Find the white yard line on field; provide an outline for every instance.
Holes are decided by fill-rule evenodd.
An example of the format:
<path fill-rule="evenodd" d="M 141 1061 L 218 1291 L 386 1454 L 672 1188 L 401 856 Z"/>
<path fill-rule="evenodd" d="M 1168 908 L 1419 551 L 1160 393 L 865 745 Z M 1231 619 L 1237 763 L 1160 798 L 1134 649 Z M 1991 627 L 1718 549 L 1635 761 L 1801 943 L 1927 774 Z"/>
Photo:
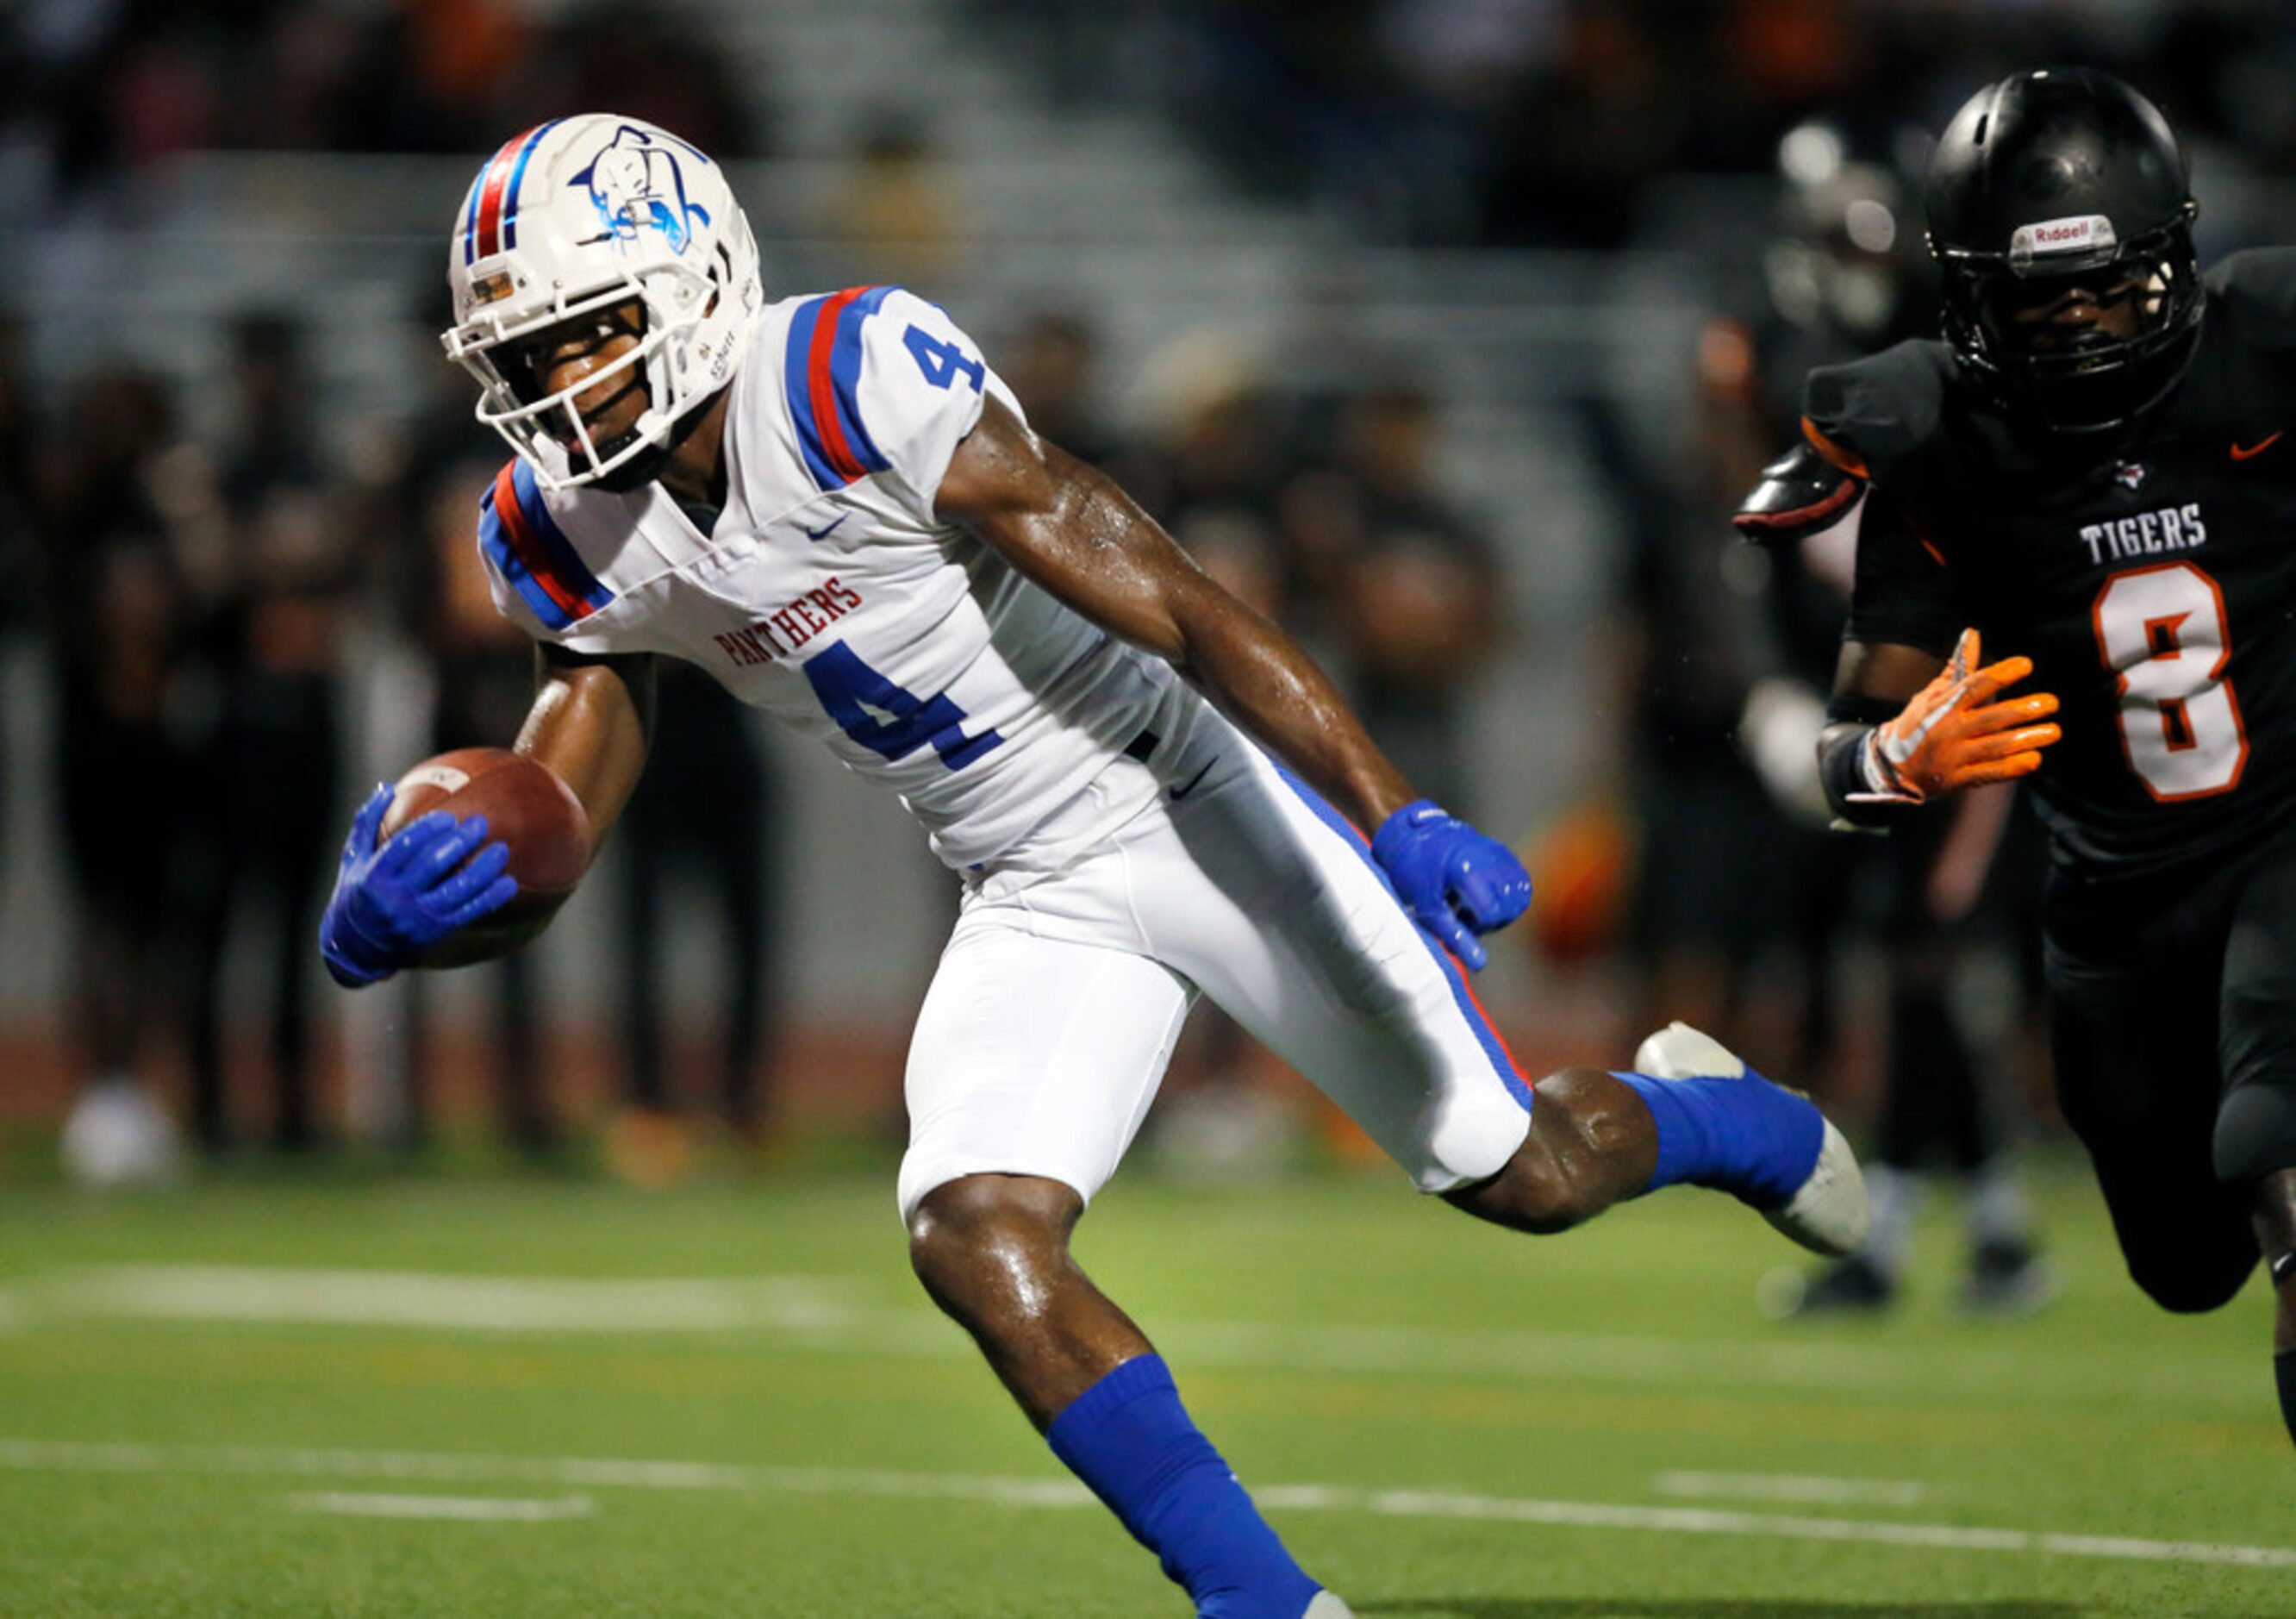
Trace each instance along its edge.
<path fill-rule="evenodd" d="M 967 1337 L 926 1307 L 890 1306 L 864 1300 L 839 1278 L 800 1275 L 739 1278 L 586 1279 L 226 1265 L 140 1264 L 79 1268 L 30 1280 L 14 1294 L 26 1327 L 47 1319 L 100 1318 L 373 1327 L 490 1333 L 621 1334 L 752 1333 L 786 1351 L 971 1361 L 976 1352 Z M 1968 1349 L 1941 1366 L 1933 1357 L 1859 1344 L 1782 1341 L 1775 1336 L 1722 1342 L 1611 1334 L 1336 1323 L 1172 1320 L 1159 1322 L 1158 1339 L 1169 1356 L 1193 1368 L 1425 1376 L 1430 1372 L 1511 1379 L 1836 1392 L 1910 1388 L 1988 1391 L 2034 1375 L 2033 1353 Z M 2248 1383 L 2229 1386 L 2205 1367 L 2148 1371 L 2150 1392 L 2250 1409 Z"/>
<path fill-rule="evenodd" d="M 0 1439 L 0 1467 L 33 1471 L 257 1474 L 308 1477 L 540 1483 L 563 1487 L 708 1490 L 984 1501 L 1006 1506 L 1070 1508 L 1089 1506 L 1093 1498 L 1070 1480 L 717 1463 L 241 1446 L 157 1446 Z M 1716 1509 L 1547 1500 L 1443 1492 L 1368 1490 L 1329 1485 L 1273 1485 L 1254 1491 L 1262 1504 L 1276 1511 L 1324 1511 L 1572 1527 L 1864 1543 L 1938 1549 L 2038 1554 L 2095 1558 L 2296 1569 L 2296 1548 L 2161 1541 L 1970 1525 L 1862 1521 Z"/>
<path fill-rule="evenodd" d="M 1653 1475 L 1651 1483 L 1654 1493 L 1692 1499 L 1704 1498 L 1904 1507 L 1920 1504 L 1928 1495 L 1928 1485 L 1914 1481 L 1857 1479 L 1808 1475 L 1684 1470 L 1669 1470 Z"/>
<path fill-rule="evenodd" d="M 580 1494 L 547 1500 L 357 1492 L 316 1492 L 289 1496 L 285 1504 L 292 1509 L 342 1516 L 424 1520 L 534 1523 L 594 1516 L 597 1506 L 593 1499 Z"/>
<path fill-rule="evenodd" d="M 570 1279 L 220 1265 L 117 1265 L 75 1270 L 45 1283 L 37 1296 L 40 1308 L 62 1314 L 162 1319 L 432 1327 L 502 1332 L 677 1333 L 767 1329 L 800 1332 L 844 1327 L 851 1313 L 832 1300 L 829 1283 L 807 1276 L 703 1279 Z"/>
<path fill-rule="evenodd" d="M 804 1276 L 683 1278 L 572 1278 L 234 1265 L 130 1264 L 88 1267 L 56 1274 L 38 1283 L 29 1305 L 49 1314 L 201 1321 L 272 1322 L 521 1333 L 685 1334 L 731 1331 L 844 1332 L 853 1327 L 857 1313 L 836 1298 L 840 1286 L 834 1279 Z"/>

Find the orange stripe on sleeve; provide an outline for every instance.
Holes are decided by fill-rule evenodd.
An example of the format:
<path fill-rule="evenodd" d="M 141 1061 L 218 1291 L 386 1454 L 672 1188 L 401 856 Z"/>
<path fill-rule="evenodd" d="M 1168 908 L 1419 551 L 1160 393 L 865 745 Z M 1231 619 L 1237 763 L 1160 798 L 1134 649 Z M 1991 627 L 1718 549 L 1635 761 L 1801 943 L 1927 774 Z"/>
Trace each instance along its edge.
<path fill-rule="evenodd" d="M 1829 438 L 1808 417 L 1801 417 L 1801 429 L 1805 438 L 1822 457 L 1840 470 L 1860 479 L 1871 478 L 1866 464 L 1854 453 Z"/>

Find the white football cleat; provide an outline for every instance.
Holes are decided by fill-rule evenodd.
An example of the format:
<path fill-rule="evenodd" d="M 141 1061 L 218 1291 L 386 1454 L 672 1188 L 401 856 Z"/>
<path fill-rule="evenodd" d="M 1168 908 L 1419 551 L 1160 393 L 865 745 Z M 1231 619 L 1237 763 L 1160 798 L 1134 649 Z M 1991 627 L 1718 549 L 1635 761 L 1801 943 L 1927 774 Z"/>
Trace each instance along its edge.
<path fill-rule="evenodd" d="M 1317 1593 L 1302 1615 L 1301 1619 L 1354 1619 L 1353 1612 L 1342 1600 L 1327 1590 Z"/>
<path fill-rule="evenodd" d="M 1870 1223 L 1870 1210 L 1864 1181 L 1852 1148 L 1831 1121 L 1824 1121 L 1821 1151 L 1808 1178 L 1784 1205 L 1759 1211 L 1773 1226 L 1804 1247 L 1830 1257 L 1843 1257 L 1864 1247 Z M 1635 1071 L 1661 1079 L 1742 1078 L 1748 1072 L 1742 1060 L 1710 1036 L 1677 1020 L 1645 1039 L 1636 1051 Z"/>

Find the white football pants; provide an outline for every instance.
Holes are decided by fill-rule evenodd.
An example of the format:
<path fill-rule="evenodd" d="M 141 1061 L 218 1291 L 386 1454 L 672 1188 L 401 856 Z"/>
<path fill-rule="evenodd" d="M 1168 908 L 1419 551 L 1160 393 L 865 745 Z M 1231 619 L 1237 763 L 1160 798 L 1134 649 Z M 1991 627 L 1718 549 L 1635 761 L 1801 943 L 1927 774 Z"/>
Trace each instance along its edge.
<path fill-rule="evenodd" d="M 972 1173 L 996 1172 L 1052 1178 L 1089 1201 L 1113 1172 L 1148 1112 L 1191 1000 L 1201 990 L 1338 1104 L 1427 1192 L 1441 1192 L 1496 1174 L 1528 1133 L 1530 1089 L 1469 990 L 1464 971 L 1408 918 L 1356 831 L 1224 719 L 1208 712 L 1184 741 L 1159 748 L 1147 762 L 1122 757 L 1062 817 L 1092 815 L 1096 802 L 1128 806 L 1128 816 L 1058 870 L 995 865 L 974 875 L 914 1028 L 905 1079 L 912 1135 L 898 1182 L 904 1220 L 935 1187 Z M 1141 783 L 1118 773 L 1150 773 L 1160 785 L 1142 810 Z"/>

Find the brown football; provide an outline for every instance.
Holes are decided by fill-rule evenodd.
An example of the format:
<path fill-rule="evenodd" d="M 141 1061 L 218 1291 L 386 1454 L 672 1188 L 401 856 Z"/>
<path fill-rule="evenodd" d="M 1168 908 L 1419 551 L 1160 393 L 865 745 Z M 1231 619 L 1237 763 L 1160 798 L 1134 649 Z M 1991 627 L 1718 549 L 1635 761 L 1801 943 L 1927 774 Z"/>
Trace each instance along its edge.
<path fill-rule="evenodd" d="M 462 817 L 484 814 L 490 837 L 509 846 L 508 874 L 518 882 L 520 892 L 506 907 L 445 942 L 428 965 L 443 966 L 494 954 L 537 931 L 573 892 L 594 852 L 585 810 L 572 790 L 545 766 L 502 748 L 481 747 L 455 750 L 426 760 L 400 777 L 380 833 L 385 842 L 405 825 L 437 809 Z"/>

